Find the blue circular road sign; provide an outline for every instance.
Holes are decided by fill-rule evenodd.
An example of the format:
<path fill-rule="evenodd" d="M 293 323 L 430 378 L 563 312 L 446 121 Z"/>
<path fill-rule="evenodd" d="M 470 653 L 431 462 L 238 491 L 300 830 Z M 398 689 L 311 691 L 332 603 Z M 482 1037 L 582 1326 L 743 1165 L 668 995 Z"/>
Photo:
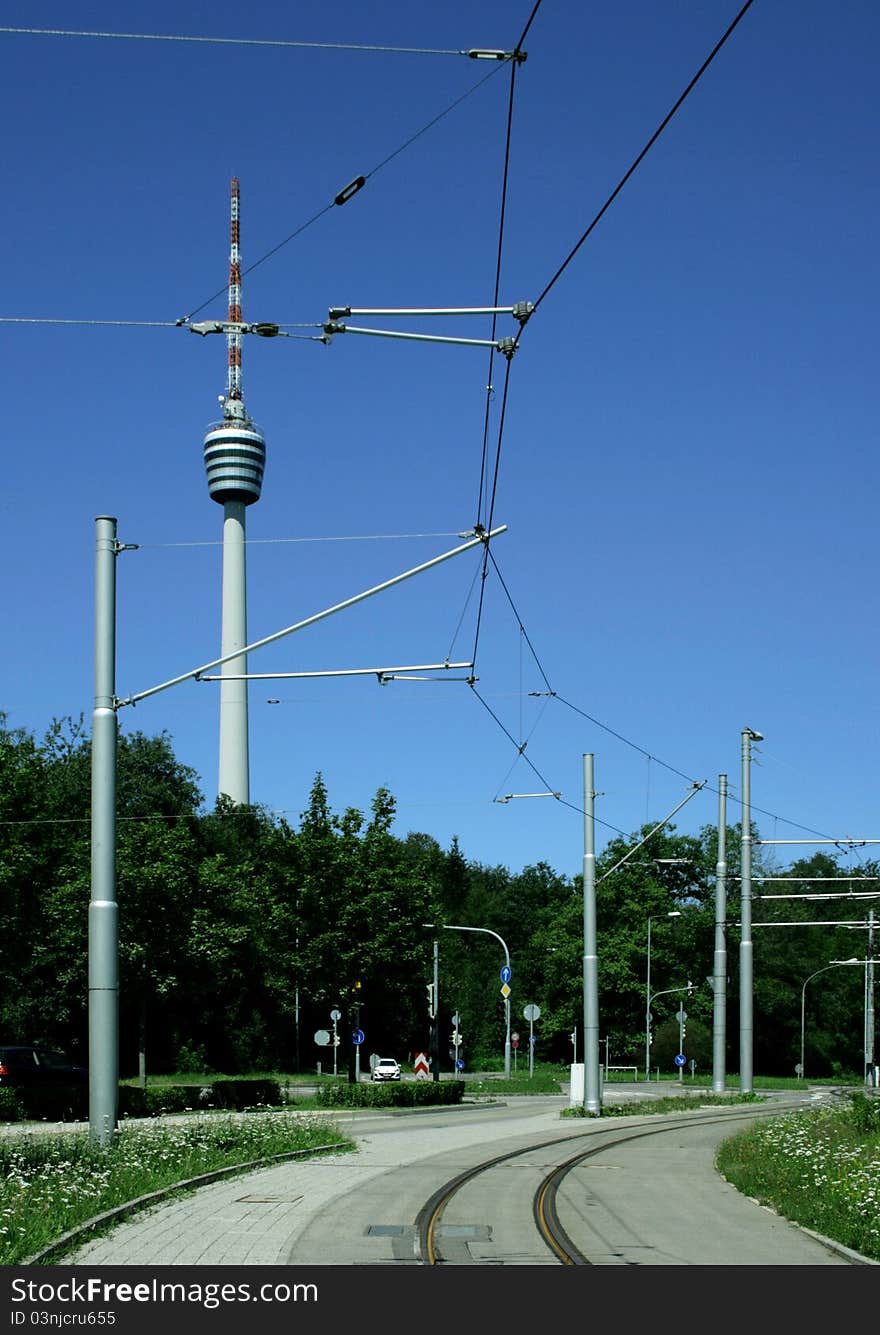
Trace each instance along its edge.
<path fill-rule="evenodd" d="M 360 1029 L 355 1029 L 352 1034 L 352 1041 L 354 1045 L 361 1045 L 364 1041 L 364 1032 Z"/>
<path fill-rule="evenodd" d="M 675 1056 L 674 1060 L 677 1067 L 682 1067 L 686 1064 L 686 1059 L 685 1055 L 680 1053 Z"/>
<path fill-rule="evenodd" d="M 465 1066 L 464 1060 L 459 1058 L 455 1063 L 456 1070 L 460 1071 L 464 1069 L 464 1064 Z"/>
<path fill-rule="evenodd" d="M 507 984 L 510 982 L 511 976 L 511 970 L 509 966 L 505 964 L 500 971 L 500 978 L 502 983 Z"/>

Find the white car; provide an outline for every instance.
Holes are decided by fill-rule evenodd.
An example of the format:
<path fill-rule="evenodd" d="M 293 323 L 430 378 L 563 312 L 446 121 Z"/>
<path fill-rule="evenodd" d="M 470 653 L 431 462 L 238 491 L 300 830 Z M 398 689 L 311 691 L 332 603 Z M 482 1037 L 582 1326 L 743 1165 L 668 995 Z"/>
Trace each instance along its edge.
<path fill-rule="evenodd" d="M 401 1070 L 399 1064 L 395 1059 L 387 1058 L 379 1058 L 373 1067 L 371 1074 L 371 1080 L 376 1081 L 401 1080 Z"/>

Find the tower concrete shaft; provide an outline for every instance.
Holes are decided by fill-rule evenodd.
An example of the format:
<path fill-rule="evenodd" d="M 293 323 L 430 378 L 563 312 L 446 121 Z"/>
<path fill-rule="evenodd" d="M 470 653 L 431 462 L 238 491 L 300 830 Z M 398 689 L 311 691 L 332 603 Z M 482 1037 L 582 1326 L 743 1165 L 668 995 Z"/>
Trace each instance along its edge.
<path fill-rule="evenodd" d="M 224 504 L 222 594 L 221 657 L 231 654 L 247 645 L 245 503 L 239 500 L 226 500 Z M 220 721 L 218 793 L 227 795 L 237 804 L 249 804 L 249 758 L 248 681 L 229 679 L 220 682 Z M 247 654 L 224 663 L 222 676 L 247 673 Z"/>

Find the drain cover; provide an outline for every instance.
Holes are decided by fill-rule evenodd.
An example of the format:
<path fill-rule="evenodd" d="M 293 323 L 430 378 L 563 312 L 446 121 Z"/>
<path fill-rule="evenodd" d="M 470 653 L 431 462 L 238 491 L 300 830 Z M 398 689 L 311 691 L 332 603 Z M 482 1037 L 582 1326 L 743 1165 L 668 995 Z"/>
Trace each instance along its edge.
<path fill-rule="evenodd" d="M 270 1196 L 248 1195 L 236 1199 L 238 1203 L 296 1203 L 304 1198 L 301 1194 L 291 1198 L 280 1196 Z"/>

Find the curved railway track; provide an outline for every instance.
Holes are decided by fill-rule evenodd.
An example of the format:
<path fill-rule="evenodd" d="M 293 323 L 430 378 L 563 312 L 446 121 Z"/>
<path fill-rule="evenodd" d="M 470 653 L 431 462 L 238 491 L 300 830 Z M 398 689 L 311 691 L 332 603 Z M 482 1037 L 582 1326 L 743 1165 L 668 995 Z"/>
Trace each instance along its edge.
<path fill-rule="evenodd" d="M 415 1221 L 419 1263 L 432 1266 L 467 1263 L 478 1264 L 460 1244 L 454 1247 L 454 1256 L 445 1236 L 456 1237 L 456 1226 L 444 1228 L 446 1212 L 463 1191 L 488 1175 L 507 1169 L 531 1155 L 567 1150 L 573 1140 L 585 1139 L 596 1142 L 562 1159 L 543 1174 L 532 1195 L 532 1217 L 536 1232 L 537 1254 L 543 1253 L 546 1264 L 589 1265 L 594 1264 L 578 1245 L 560 1218 L 560 1191 L 574 1170 L 612 1149 L 688 1127 L 730 1124 L 778 1114 L 801 1105 L 785 1102 L 766 1109 L 755 1108 L 714 1113 L 696 1119 L 692 1113 L 658 1118 L 650 1127 L 641 1126 L 610 1135 L 608 1126 L 591 1125 L 581 1133 L 570 1133 L 494 1156 L 452 1177 L 431 1195 L 418 1213 Z M 636 1260 L 626 1264 L 639 1265 Z"/>

